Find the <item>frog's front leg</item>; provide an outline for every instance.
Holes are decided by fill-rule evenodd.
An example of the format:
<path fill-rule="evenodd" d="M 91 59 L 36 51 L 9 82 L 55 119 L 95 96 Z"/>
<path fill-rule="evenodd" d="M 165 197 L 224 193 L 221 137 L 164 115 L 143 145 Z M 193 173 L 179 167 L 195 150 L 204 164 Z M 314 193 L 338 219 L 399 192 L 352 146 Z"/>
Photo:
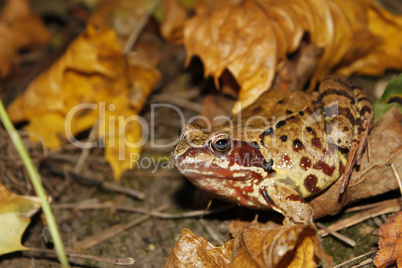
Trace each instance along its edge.
<path fill-rule="evenodd" d="M 286 185 L 279 182 L 275 182 L 268 186 L 260 186 L 260 193 L 271 208 L 285 216 L 283 223 L 286 226 L 298 224 L 308 224 L 313 222 L 313 216 L 314 212 L 311 206 L 302 198 L 298 192 Z"/>

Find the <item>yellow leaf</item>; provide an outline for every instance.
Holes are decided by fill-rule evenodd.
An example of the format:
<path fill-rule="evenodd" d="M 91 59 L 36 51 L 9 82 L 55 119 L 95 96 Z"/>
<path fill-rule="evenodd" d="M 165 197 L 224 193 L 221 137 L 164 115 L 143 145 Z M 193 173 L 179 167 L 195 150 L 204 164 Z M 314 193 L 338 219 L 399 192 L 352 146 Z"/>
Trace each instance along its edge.
<path fill-rule="evenodd" d="M 0 255 L 21 250 L 27 250 L 27 248 L 21 245 L 21 238 L 26 228 L 30 222 L 30 217 L 38 211 L 41 206 L 38 197 L 20 196 L 8 191 L 0 182 L 0 228 L 1 232 L 0 241 Z"/>
<path fill-rule="evenodd" d="M 126 134 L 126 138 L 136 142 L 141 136 L 141 125 L 138 124 L 129 128 L 124 126 L 115 126 L 110 130 L 110 117 L 118 121 L 119 117 L 127 118 L 140 112 L 146 100 L 159 76 L 159 72 L 154 68 L 142 66 L 127 61 L 121 51 L 114 31 L 108 28 L 97 29 L 89 24 L 87 28 L 69 47 L 63 56 L 49 69 L 32 82 L 25 93 L 17 98 L 8 108 L 8 113 L 13 121 L 29 120 L 28 130 L 41 136 L 49 148 L 56 148 L 68 140 L 71 142 L 75 141 L 74 135 L 87 129 L 99 122 L 99 137 L 105 141 L 106 149 L 106 158 L 112 166 L 116 180 L 120 179 L 121 174 L 129 167 L 136 165 L 130 163 L 129 153 L 140 153 L 140 146 L 137 148 L 107 147 L 112 144 L 126 146 L 125 140 L 120 139 Z M 97 146 L 103 146 L 98 141 Z"/>

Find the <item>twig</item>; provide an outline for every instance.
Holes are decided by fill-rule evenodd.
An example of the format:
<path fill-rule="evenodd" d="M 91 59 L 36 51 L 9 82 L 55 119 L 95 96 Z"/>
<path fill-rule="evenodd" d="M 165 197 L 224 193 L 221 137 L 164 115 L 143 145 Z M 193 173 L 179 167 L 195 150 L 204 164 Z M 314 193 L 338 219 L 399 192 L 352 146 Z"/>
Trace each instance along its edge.
<path fill-rule="evenodd" d="M 362 212 L 356 214 L 348 218 L 341 220 L 336 223 L 329 226 L 327 228 L 333 231 L 337 231 L 354 225 L 364 221 L 368 219 L 384 214 L 392 213 L 401 210 L 402 207 L 398 199 L 395 199 L 391 202 L 387 202 L 387 203 Z M 330 234 L 324 230 L 319 230 L 318 234 L 322 237 Z"/>
<path fill-rule="evenodd" d="M 316 225 L 320 228 L 326 231 L 333 236 L 338 239 L 344 242 L 352 247 L 354 247 L 356 244 L 357 243 L 353 240 L 341 234 L 331 230 L 326 227 L 326 226 L 319 222 L 316 222 Z"/>
<path fill-rule="evenodd" d="M 211 237 L 212 239 L 221 245 L 225 243 L 224 242 L 221 238 L 218 233 L 216 233 L 214 229 L 213 229 L 209 226 L 208 225 L 204 219 L 199 219 L 199 221 L 203 227 L 204 227 L 207 232 Z"/>
<path fill-rule="evenodd" d="M 369 257 L 375 254 L 377 252 L 374 250 L 369 252 L 368 252 L 362 255 L 356 257 L 340 264 L 335 266 L 334 268 L 337 268 L 350 267 L 350 265 L 354 265 L 353 264 L 358 262 L 365 258 Z"/>
<path fill-rule="evenodd" d="M 107 190 L 110 190 L 126 194 L 135 198 L 142 200 L 145 198 L 145 194 L 141 192 L 131 188 L 124 187 L 118 184 L 111 182 L 100 181 L 92 178 L 82 176 L 75 173 L 71 171 L 61 171 L 56 169 L 51 165 L 50 164 L 45 162 L 42 166 L 47 169 L 52 173 L 58 176 L 65 178 L 67 173 L 72 179 L 80 183 L 100 187 Z"/>
<path fill-rule="evenodd" d="M 81 153 L 73 170 L 75 173 L 79 174 L 82 170 L 87 161 L 86 161 L 90 153 L 90 149 L 92 148 L 84 148 Z M 92 127 L 92 128 L 89 135 L 88 140 L 89 143 L 93 142 L 96 139 L 98 130 L 99 122 L 98 120 L 97 120 Z"/>
<path fill-rule="evenodd" d="M 56 204 L 52 205 L 52 208 L 57 209 L 74 209 L 78 210 L 97 209 L 105 209 L 110 208 L 118 210 L 128 211 L 145 214 L 149 216 L 152 216 L 164 219 L 172 219 L 185 218 L 196 217 L 213 214 L 219 212 L 229 209 L 235 206 L 234 204 L 230 204 L 226 206 L 219 208 L 210 210 L 205 212 L 205 210 L 198 210 L 185 213 L 172 214 L 168 213 L 163 213 L 155 211 L 148 211 L 141 209 L 129 206 L 119 206 L 112 204 L 90 204 L 74 203 L 69 204 Z"/>
<path fill-rule="evenodd" d="M 391 167 L 396 178 L 397 179 L 401 194 L 402 196 L 402 184 L 401 179 L 393 163 L 391 163 Z"/>
<path fill-rule="evenodd" d="M 124 231 L 131 228 L 136 225 L 150 218 L 152 216 L 148 215 L 145 215 L 135 219 L 132 221 L 125 224 L 117 224 L 95 235 L 86 238 L 74 244 L 73 248 L 78 249 L 84 249 L 95 246 L 96 245 L 115 236 Z M 155 212 L 161 211 L 167 209 L 168 205 L 163 205 L 155 210 Z"/>
<path fill-rule="evenodd" d="M 109 263 L 117 265 L 129 265 L 134 264 L 135 260 L 131 257 L 122 259 L 105 257 L 98 256 L 94 256 L 75 252 L 67 251 L 66 250 L 66 255 L 70 257 L 75 257 L 93 260 L 96 261 Z M 47 254 L 56 255 L 55 251 L 50 249 L 36 248 L 29 248 L 29 251 L 43 253 Z"/>

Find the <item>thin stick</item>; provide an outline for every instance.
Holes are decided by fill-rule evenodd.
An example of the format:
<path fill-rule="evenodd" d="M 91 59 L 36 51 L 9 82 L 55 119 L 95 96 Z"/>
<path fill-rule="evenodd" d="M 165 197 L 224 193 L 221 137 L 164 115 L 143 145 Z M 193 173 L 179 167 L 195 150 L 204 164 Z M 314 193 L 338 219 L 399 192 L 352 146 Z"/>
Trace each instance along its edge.
<path fill-rule="evenodd" d="M 350 267 L 350 265 L 351 265 L 358 262 L 367 257 L 369 257 L 375 254 L 377 252 L 374 250 L 369 252 L 368 252 L 362 255 L 358 256 L 354 258 L 344 262 L 340 264 L 335 266 L 334 268 L 337 268 Z"/>
<path fill-rule="evenodd" d="M 392 213 L 401 210 L 402 207 L 398 199 L 394 200 L 392 201 L 394 202 L 389 202 L 385 205 L 379 206 L 356 214 L 348 218 L 339 221 L 327 227 L 329 229 L 335 231 L 349 227 L 364 221 L 371 218 L 384 214 Z M 322 237 L 328 235 L 329 233 L 324 230 L 319 230 L 318 234 Z"/>
<path fill-rule="evenodd" d="M 333 236 L 345 243 L 353 247 L 356 245 L 356 242 L 353 240 L 341 234 L 331 230 L 326 227 L 326 226 L 319 222 L 316 222 L 316 225 L 320 228 L 326 231 Z"/>
<path fill-rule="evenodd" d="M 70 251 L 66 251 L 67 256 L 71 257 L 75 257 L 87 259 L 114 264 L 117 265 L 129 265 L 134 264 L 135 260 L 131 257 L 122 259 L 105 257 L 98 256 L 94 256 L 75 252 Z M 29 248 L 28 247 L 29 251 L 42 253 L 55 255 L 56 253 L 55 251 L 50 249 L 36 248 Z"/>
<path fill-rule="evenodd" d="M 401 193 L 402 196 L 402 184 L 401 179 L 393 163 L 391 163 L 391 167 L 396 178 L 398 182 Z"/>
<path fill-rule="evenodd" d="M 110 208 L 118 210 L 129 211 L 139 213 L 164 219 L 173 219 L 184 218 L 197 217 L 205 215 L 208 215 L 226 210 L 232 208 L 237 205 L 232 204 L 219 208 L 207 211 L 203 210 L 198 210 L 185 213 L 172 214 L 168 213 L 163 213 L 156 211 L 148 211 L 128 206 L 119 206 L 112 204 L 90 204 L 73 203 L 69 204 L 53 204 L 52 207 L 54 209 L 74 209 L 78 210 L 99 209 L 105 209 Z"/>
<path fill-rule="evenodd" d="M 104 241 L 116 236 L 120 233 L 126 230 L 131 228 L 136 225 L 150 218 L 152 216 L 148 215 L 145 215 L 135 219 L 132 221 L 125 224 L 117 224 L 95 235 L 86 238 L 82 240 L 75 243 L 73 247 L 75 249 L 86 249 L 94 246 Z M 161 211 L 167 209 L 168 205 L 163 205 L 156 209 L 155 211 Z"/>
<path fill-rule="evenodd" d="M 78 174 L 81 172 L 84 166 L 87 162 L 88 161 L 86 161 L 90 153 L 90 149 L 92 149 L 88 147 L 83 149 L 79 157 L 75 166 L 74 167 L 73 171 Z M 88 142 L 89 143 L 93 142 L 96 139 L 98 130 L 99 122 L 98 120 L 97 120 L 92 127 L 92 128 L 89 135 Z"/>
<path fill-rule="evenodd" d="M 54 244 L 59 260 L 63 267 L 69 267 L 68 260 L 65 254 L 65 250 L 57 224 L 48 201 L 47 195 L 45 190 L 42 184 L 38 173 L 18 133 L 15 129 L 8 115 L 1 99 L 0 100 L 0 117 L 9 135 L 23 162 L 28 173 L 35 190 L 41 202 L 42 207 Z"/>
<path fill-rule="evenodd" d="M 225 243 L 224 242 L 220 237 L 219 234 L 214 231 L 216 230 L 214 230 L 209 226 L 208 225 L 204 219 L 199 219 L 199 221 L 203 227 L 204 227 L 207 232 L 211 237 L 214 240 L 221 245 Z"/>

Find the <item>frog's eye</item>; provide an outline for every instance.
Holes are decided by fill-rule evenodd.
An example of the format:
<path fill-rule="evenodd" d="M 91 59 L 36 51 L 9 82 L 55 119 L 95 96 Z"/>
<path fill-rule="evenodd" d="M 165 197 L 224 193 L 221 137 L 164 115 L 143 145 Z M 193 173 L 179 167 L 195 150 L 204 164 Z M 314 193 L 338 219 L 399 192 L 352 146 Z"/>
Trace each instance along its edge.
<path fill-rule="evenodd" d="M 211 144 L 211 150 L 216 154 L 223 154 L 227 152 L 231 149 L 232 143 L 230 137 L 226 135 L 223 135 L 216 137 L 212 143 Z"/>

